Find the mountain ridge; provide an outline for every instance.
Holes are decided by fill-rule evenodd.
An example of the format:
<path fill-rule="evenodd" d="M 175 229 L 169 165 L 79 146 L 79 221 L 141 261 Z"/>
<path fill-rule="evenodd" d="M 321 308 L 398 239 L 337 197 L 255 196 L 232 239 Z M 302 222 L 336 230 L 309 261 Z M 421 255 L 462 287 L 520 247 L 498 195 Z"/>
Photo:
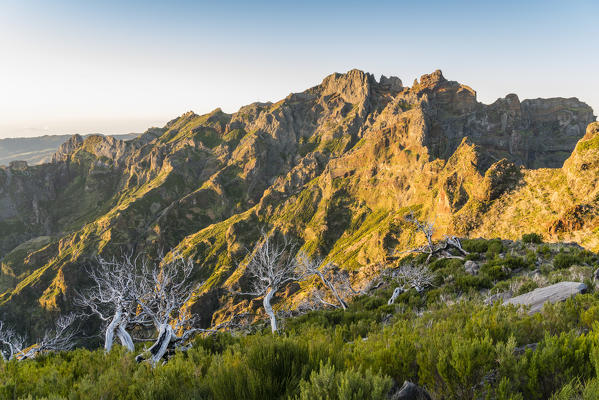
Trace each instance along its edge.
<path fill-rule="evenodd" d="M 73 135 L 46 135 L 35 137 L 17 137 L 0 139 L 0 165 L 7 166 L 10 162 L 17 161 L 24 161 L 31 165 L 36 165 L 50 162 L 53 154 L 56 152 L 60 145 L 69 139 Z M 134 133 L 125 134 L 107 135 L 122 140 L 131 140 L 140 134 Z M 86 137 L 94 134 L 82 135 Z"/>
<path fill-rule="evenodd" d="M 291 237 L 309 254 L 323 257 L 353 272 L 355 281 L 414 242 L 413 230 L 401 220 L 411 210 L 424 219 L 435 219 L 439 234 L 512 238 L 527 232 L 541 233 L 549 240 L 575 239 L 590 250 L 599 248 L 597 225 L 597 137 L 592 108 L 574 98 L 520 100 L 513 93 L 487 106 L 478 102 L 473 88 L 445 79 L 440 70 L 423 76 L 411 87 L 404 87 L 399 77 L 381 78 L 353 69 L 345 74 L 330 74 L 320 84 L 275 103 L 252 103 L 229 115 L 218 109 L 204 115 L 188 112 L 127 142 L 99 136 L 73 137 L 56 152 L 51 163 L 38 166 L 15 165 L 0 168 L 0 256 L 3 262 L 0 283 L 2 311 L 13 317 L 24 310 L 41 320 L 28 322 L 28 329 L 38 329 L 50 311 L 70 310 L 73 290 L 86 283 L 82 267 L 95 254 L 114 255 L 124 250 L 154 254 L 169 247 L 197 260 L 196 279 L 206 280 L 192 307 L 207 325 L 252 305 L 245 300 L 236 302 L 222 290 L 244 284 L 245 249 L 253 245 L 263 229 L 277 229 Z"/>

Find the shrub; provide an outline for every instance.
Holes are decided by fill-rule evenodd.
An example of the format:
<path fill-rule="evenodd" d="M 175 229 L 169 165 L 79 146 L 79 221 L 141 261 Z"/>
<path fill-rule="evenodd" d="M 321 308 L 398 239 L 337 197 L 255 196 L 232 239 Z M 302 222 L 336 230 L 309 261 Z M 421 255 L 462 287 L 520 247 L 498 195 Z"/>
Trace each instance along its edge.
<path fill-rule="evenodd" d="M 455 279 L 455 291 L 464 292 L 468 292 L 470 288 L 478 290 L 480 289 L 493 287 L 492 286 L 491 280 L 488 275 L 482 274 L 477 275 L 473 276 L 469 274 L 466 273 L 458 275 Z"/>
<path fill-rule="evenodd" d="M 560 252 L 554 257 L 553 262 L 554 267 L 559 269 L 563 269 L 568 268 L 573 265 L 582 261 L 581 258 L 576 255 L 564 252 Z"/>
<path fill-rule="evenodd" d="M 389 377 L 385 377 L 374 374 L 368 368 L 363 374 L 353 369 L 354 368 L 344 371 L 336 371 L 335 367 L 330 364 L 322 365 L 321 363 L 320 370 L 312 372 L 308 381 L 303 380 L 300 384 L 300 393 L 297 399 L 304 400 L 382 400 L 387 399 L 387 395 L 392 385 L 392 381 Z"/>
<path fill-rule="evenodd" d="M 502 241 L 499 239 L 493 239 L 489 241 L 488 240 L 487 249 L 487 253 L 490 254 L 497 254 L 502 253 L 504 249 Z"/>
<path fill-rule="evenodd" d="M 258 338 L 245 344 L 249 346 L 225 354 L 212 363 L 212 368 L 208 371 L 209 383 L 215 399 L 230 399 L 234 398 L 253 399 L 269 399 L 286 398 L 293 393 L 302 378 L 308 376 L 311 369 L 309 361 L 309 354 L 307 346 L 287 339 L 279 340 L 267 336 Z"/>
<path fill-rule="evenodd" d="M 528 268 L 534 264 L 530 258 L 526 259 L 521 257 L 510 255 L 508 255 L 503 258 L 495 257 L 482 266 L 480 272 L 487 275 L 491 279 L 496 281 L 508 278 L 510 275 L 512 270 L 523 268 Z"/>
<path fill-rule="evenodd" d="M 487 240 L 483 239 L 464 239 L 461 243 L 464 250 L 470 253 L 483 253 L 487 252 L 488 248 Z"/>
<path fill-rule="evenodd" d="M 540 286 L 534 281 L 529 279 L 525 281 L 524 280 L 516 292 L 512 295 L 517 296 L 526 293 L 527 293 L 538 288 Z"/>
<path fill-rule="evenodd" d="M 491 263 L 485 263 L 481 268 L 480 272 L 488 276 L 490 279 L 495 281 L 505 279 L 510 276 L 510 269 L 503 265 L 499 265 Z"/>
<path fill-rule="evenodd" d="M 436 271 L 442 268 L 457 269 L 463 267 L 464 262 L 459 259 L 443 258 L 442 259 L 438 259 L 429 264 L 429 269 L 432 271 Z"/>
<path fill-rule="evenodd" d="M 523 234 L 522 237 L 522 241 L 525 243 L 541 244 L 543 240 L 543 236 L 537 233 L 530 233 L 528 234 Z"/>
<path fill-rule="evenodd" d="M 590 337 L 573 332 L 563 333 L 558 336 L 551 336 L 547 335 L 534 352 L 529 352 L 524 363 L 528 380 L 524 388 L 525 399 L 543 399 L 548 398 L 557 390 L 575 378 L 586 379 L 592 377 L 593 369 L 590 362 L 591 342 Z"/>
<path fill-rule="evenodd" d="M 543 245 L 537 248 L 537 254 L 542 256 L 547 257 L 551 255 L 551 250 L 549 246 L 547 245 Z"/>
<path fill-rule="evenodd" d="M 529 268 L 530 267 L 535 266 L 537 262 L 537 255 L 535 252 L 531 251 L 527 251 L 525 258 L 525 262 Z"/>

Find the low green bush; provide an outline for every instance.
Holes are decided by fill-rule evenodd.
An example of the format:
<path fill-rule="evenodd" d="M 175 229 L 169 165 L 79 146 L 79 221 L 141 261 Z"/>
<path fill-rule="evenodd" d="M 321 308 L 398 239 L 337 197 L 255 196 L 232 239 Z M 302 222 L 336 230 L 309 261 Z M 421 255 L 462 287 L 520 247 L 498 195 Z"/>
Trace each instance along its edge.
<path fill-rule="evenodd" d="M 560 269 L 565 269 L 575 264 L 582 263 L 583 259 L 577 255 L 563 252 L 560 252 L 554 257 L 553 262 L 554 267 Z"/>
<path fill-rule="evenodd" d="M 463 249 L 470 253 L 486 253 L 488 249 L 488 241 L 484 239 L 464 239 L 461 243 Z"/>
<path fill-rule="evenodd" d="M 543 236 L 537 233 L 530 233 L 528 234 L 523 234 L 522 237 L 522 242 L 526 243 L 541 244 L 543 241 Z"/>
<path fill-rule="evenodd" d="M 352 368 L 344 371 L 336 371 L 334 366 L 330 364 L 322 365 L 321 363 L 320 369 L 311 373 L 309 380 L 303 380 L 300 384 L 300 393 L 297 399 L 304 400 L 383 400 L 388 398 L 387 395 L 392 385 L 392 380 L 388 377 L 377 375 L 368 370 L 362 373 Z"/>

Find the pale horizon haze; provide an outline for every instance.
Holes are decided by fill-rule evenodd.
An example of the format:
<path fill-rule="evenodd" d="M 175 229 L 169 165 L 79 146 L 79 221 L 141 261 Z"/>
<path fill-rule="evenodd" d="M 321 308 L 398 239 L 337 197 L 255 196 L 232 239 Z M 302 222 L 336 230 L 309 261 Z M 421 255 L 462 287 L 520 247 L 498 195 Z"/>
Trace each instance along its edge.
<path fill-rule="evenodd" d="M 329 74 L 357 68 L 376 75 L 399 76 L 407 87 L 421 75 L 440 68 L 447 79 L 458 81 L 476 90 L 479 102 L 490 103 L 513 92 L 521 99 L 543 97 L 576 97 L 590 105 L 597 116 L 599 108 L 599 1 L 510 1 L 496 2 L 462 1 L 445 2 L 369 1 L 241 2 L 163 1 L 23 1 L 0 0 L 0 138 L 81 133 L 115 134 L 144 131 L 151 126 L 159 126 L 189 110 L 202 114 L 219 107 L 228 112 L 236 112 L 239 107 L 256 101 L 276 101 L 320 83 Z"/>

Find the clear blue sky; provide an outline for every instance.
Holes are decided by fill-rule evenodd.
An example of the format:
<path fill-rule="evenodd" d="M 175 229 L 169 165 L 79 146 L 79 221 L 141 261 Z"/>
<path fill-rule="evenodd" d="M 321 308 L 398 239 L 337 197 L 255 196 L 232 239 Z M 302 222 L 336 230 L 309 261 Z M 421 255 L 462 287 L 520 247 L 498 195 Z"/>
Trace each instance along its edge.
<path fill-rule="evenodd" d="M 439 68 L 447 78 L 465 83 L 477 90 L 479 100 L 488 103 L 513 91 L 522 98 L 541 97 L 578 97 L 599 111 L 599 1 L 411 1 L 209 1 L 136 1 L 0 0 L 0 137 L 85 132 L 120 133 L 145 130 L 150 125 L 160 125 L 190 109 L 200 114 L 219 107 L 230 113 L 253 101 L 274 101 L 317 84 L 328 74 L 358 68 L 376 74 L 397 75 L 409 86 L 415 78 Z"/>

